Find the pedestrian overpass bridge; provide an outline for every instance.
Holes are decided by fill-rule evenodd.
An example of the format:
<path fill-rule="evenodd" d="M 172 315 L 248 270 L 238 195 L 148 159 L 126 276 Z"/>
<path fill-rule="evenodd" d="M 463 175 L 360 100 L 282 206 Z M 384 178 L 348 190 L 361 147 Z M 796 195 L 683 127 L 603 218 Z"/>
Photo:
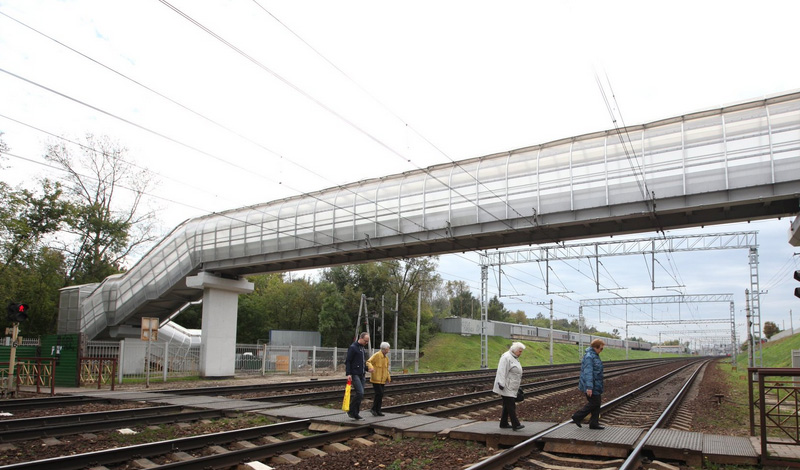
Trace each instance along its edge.
<path fill-rule="evenodd" d="M 83 332 L 89 339 L 139 337 L 141 317 L 167 319 L 189 303 L 203 299 L 201 371 L 206 376 L 232 376 L 238 294 L 251 291 L 253 286 L 241 276 L 388 259 L 431 255 L 640 232 L 796 215 L 800 210 L 800 91 L 664 119 L 646 124 L 582 135 L 523 148 L 363 181 L 257 205 L 191 219 L 180 224 L 125 274 L 108 277 L 103 283 L 63 288 L 60 299 L 58 327 L 59 334 Z"/>

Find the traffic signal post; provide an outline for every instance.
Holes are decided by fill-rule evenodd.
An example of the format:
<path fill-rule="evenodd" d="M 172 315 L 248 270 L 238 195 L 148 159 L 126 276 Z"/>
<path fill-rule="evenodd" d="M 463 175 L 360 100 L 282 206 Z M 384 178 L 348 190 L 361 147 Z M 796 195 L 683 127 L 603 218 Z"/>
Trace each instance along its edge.
<path fill-rule="evenodd" d="M 6 329 L 6 334 L 11 334 L 12 342 L 9 358 L 9 364 L 7 380 L 2 384 L 4 397 L 8 398 L 16 393 L 15 367 L 16 365 L 16 349 L 22 338 L 18 336 L 19 328 L 19 322 L 26 320 L 28 317 L 27 313 L 28 309 L 28 304 L 9 303 L 7 310 L 7 319 L 12 322 L 12 327 Z"/>

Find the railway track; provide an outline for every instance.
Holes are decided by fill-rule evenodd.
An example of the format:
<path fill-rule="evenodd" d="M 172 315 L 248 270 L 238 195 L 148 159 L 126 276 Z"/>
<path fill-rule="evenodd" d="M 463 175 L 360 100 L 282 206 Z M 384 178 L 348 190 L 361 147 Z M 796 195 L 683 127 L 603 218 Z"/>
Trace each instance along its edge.
<path fill-rule="evenodd" d="M 331 447 L 333 443 L 341 443 L 371 435 L 370 426 L 359 426 L 354 433 L 339 431 L 300 437 L 296 435 L 286 443 L 278 442 L 276 436 L 293 432 L 308 433 L 309 420 L 298 420 L 280 424 L 290 426 L 291 430 L 273 425 L 187 438 L 106 450 L 73 456 L 10 465 L 4 468 L 64 469 L 108 465 L 124 468 L 134 460 L 149 460 L 145 465 L 160 465 L 152 468 L 225 468 L 232 461 L 237 464 L 251 459 L 265 461 L 281 455 L 296 454 L 304 449 L 304 455 L 324 452 L 323 447 Z M 383 408 L 387 411 L 445 416 L 467 416 L 475 410 L 486 410 L 500 401 L 490 391 L 475 392 L 474 396 L 464 395 L 401 405 L 397 408 Z M 566 377 L 526 384 L 526 394 L 534 401 L 540 396 L 574 388 L 575 370 L 569 370 Z M 640 372 L 645 367 L 636 363 L 627 363 L 609 371 L 607 377 Z M 199 451 L 188 454 L 190 449 L 213 449 L 223 454 L 217 455 L 204 455 Z M 535 371 L 531 376 L 553 374 L 552 370 Z M 341 400 L 341 390 L 336 392 L 336 399 Z M 49 417 L 58 420 L 69 420 L 65 418 Z M 98 425 L 99 421 L 85 424 Z M 52 421 L 52 427 L 60 425 Z M 190 460 L 177 461 L 182 458 Z"/>
<path fill-rule="evenodd" d="M 638 467 L 645 458 L 643 448 L 647 440 L 656 429 L 665 427 L 678 410 L 702 368 L 706 365 L 707 361 L 695 361 L 631 391 L 603 405 L 601 409 L 601 414 L 604 424 L 609 425 L 642 427 L 648 429 L 641 436 L 627 459 L 613 459 L 572 455 L 564 456 L 544 453 L 545 459 L 529 458 L 530 454 L 535 453 L 540 456 L 541 439 L 558 428 L 574 425 L 568 420 L 539 433 L 519 444 L 496 454 L 488 459 L 470 466 L 468 470 L 485 470 L 503 468 L 510 466 L 528 469 L 552 469 L 560 459 L 582 468 L 594 468 L 598 466 L 623 470 L 632 470 Z M 646 400 L 652 400 L 657 395 L 662 402 L 662 406 L 657 408 L 651 407 L 645 416 L 635 411 L 634 404 L 642 404 Z M 665 395 L 670 395 L 670 399 L 663 401 Z"/>

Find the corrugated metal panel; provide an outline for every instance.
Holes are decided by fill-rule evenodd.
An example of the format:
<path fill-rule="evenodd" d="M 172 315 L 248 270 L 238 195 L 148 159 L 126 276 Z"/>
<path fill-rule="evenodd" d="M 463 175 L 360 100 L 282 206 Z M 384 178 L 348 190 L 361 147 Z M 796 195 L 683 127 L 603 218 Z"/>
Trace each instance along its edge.
<path fill-rule="evenodd" d="M 34 357 L 36 354 L 36 346 L 20 346 L 16 348 L 16 358 L 27 357 Z M 0 346 L 0 362 L 8 362 L 9 360 L 11 348 L 10 346 Z"/>
<path fill-rule="evenodd" d="M 755 450 L 752 443 L 749 438 L 732 436 L 710 435 L 707 434 L 703 436 L 703 453 L 713 455 L 741 456 L 748 457 L 757 457 L 758 455 Z"/>
<path fill-rule="evenodd" d="M 44 335 L 41 339 L 41 357 L 54 358 L 58 358 L 55 373 L 55 381 L 57 387 L 75 387 L 79 385 L 78 380 L 78 373 L 80 349 L 80 334 L 66 334 L 64 335 Z"/>
<path fill-rule="evenodd" d="M 695 451 L 699 452 L 703 450 L 703 434 L 696 432 L 691 432 L 668 429 L 656 429 L 648 439 L 646 443 L 646 447 L 653 447 L 668 448 Z"/>

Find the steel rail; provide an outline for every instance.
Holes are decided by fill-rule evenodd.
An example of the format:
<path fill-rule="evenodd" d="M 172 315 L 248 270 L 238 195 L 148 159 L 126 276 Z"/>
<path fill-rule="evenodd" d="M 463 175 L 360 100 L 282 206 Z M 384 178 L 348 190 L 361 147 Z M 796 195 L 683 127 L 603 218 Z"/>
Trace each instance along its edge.
<path fill-rule="evenodd" d="M 490 389 L 483 391 L 459 395 L 457 400 L 479 400 L 484 397 L 491 397 L 491 399 L 436 411 L 422 414 L 435 416 L 458 414 L 482 409 L 502 400 Z M 537 394 L 569 389 L 575 387 L 576 380 L 574 375 L 571 376 L 524 384 L 521 387 L 525 393 L 533 397 Z M 387 407 L 383 410 L 399 413 L 444 405 L 453 401 L 454 397 L 446 397 L 425 401 Z M 659 364 L 624 367 L 613 369 L 606 377 L 610 378 L 650 368 Z"/>
<path fill-rule="evenodd" d="M 24 429 L 31 429 L 42 428 L 57 425 L 103 421 L 132 417 L 132 416 L 141 417 L 152 415 L 158 415 L 166 413 L 173 413 L 182 411 L 185 407 L 178 405 L 167 405 L 165 406 L 148 407 L 118 410 L 114 410 L 76 414 L 57 415 L 40 417 L 23 418 L 10 420 L 4 420 L 0 421 L 0 432 Z"/>
<path fill-rule="evenodd" d="M 242 440 L 256 439 L 268 435 L 274 435 L 307 429 L 310 420 L 305 419 L 250 428 L 196 436 L 184 438 L 103 450 L 99 451 L 20 463 L 4 466 L 2 470 L 77 470 L 109 464 L 115 464 L 135 458 L 147 458 L 178 451 L 189 451 L 215 445 L 221 445 Z"/>
<path fill-rule="evenodd" d="M 40 409 L 55 408 L 101 402 L 110 403 L 118 401 L 112 398 L 103 398 L 87 396 L 58 396 L 54 397 L 17 399 L 3 400 L 0 404 L 0 410 L 7 412 L 19 411 L 21 410 L 26 411 L 34 409 Z"/>
<path fill-rule="evenodd" d="M 619 470 L 632 470 L 637 468 L 642 458 L 641 454 L 644 446 L 655 430 L 661 427 L 662 423 L 666 424 L 673 414 L 683 402 L 687 392 L 696 379 L 700 371 L 709 361 L 701 363 L 656 421 L 639 440 L 629 456 L 620 467 Z"/>
<path fill-rule="evenodd" d="M 128 426 L 162 424 L 176 422 L 191 421 L 203 419 L 211 419 L 238 413 L 237 411 L 227 410 L 203 410 L 199 411 L 182 412 L 142 417 L 130 417 L 109 421 L 96 421 L 73 423 L 34 428 L 0 431 L 0 442 L 15 442 L 35 438 L 60 436 L 78 433 L 118 428 Z"/>

